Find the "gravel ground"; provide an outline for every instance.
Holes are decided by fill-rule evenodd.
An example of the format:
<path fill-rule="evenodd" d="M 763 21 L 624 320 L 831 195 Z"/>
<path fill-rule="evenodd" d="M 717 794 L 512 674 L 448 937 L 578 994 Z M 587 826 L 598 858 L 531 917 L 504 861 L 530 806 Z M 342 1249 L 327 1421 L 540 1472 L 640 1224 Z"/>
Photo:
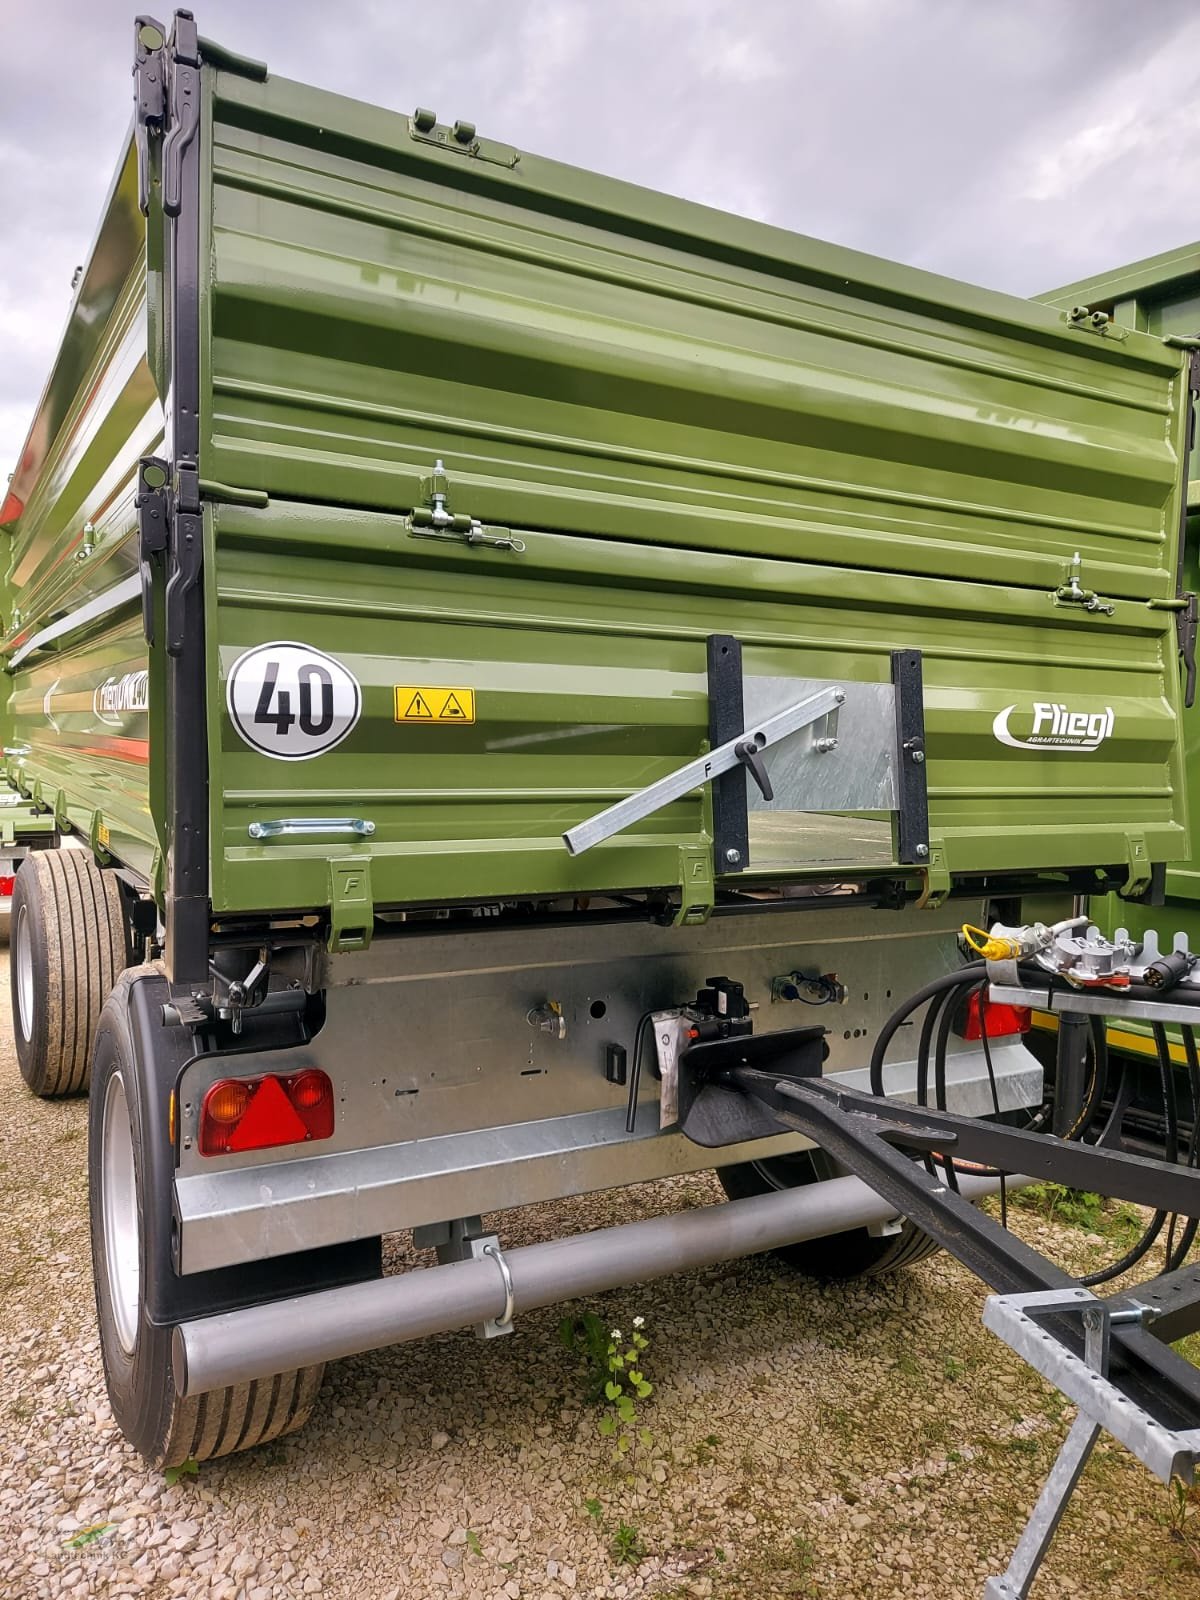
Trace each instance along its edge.
<path fill-rule="evenodd" d="M 0 971 L 0 1202 L 3 1208 L 0 1320 L 0 1596 L 13 1600 L 68 1596 L 212 1596 L 227 1600 L 323 1595 L 332 1600 L 399 1600 L 399 1596 L 562 1597 L 921 1597 L 978 1599 L 987 1574 L 1001 1569 L 1071 1417 L 1056 1395 L 980 1328 L 981 1287 L 945 1256 L 879 1284 L 824 1289 L 762 1258 L 608 1295 L 593 1308 L 626 1333 L 640 1314 L 652 1341 L 644 1366 L 656 1389 L 644 1412 L 655 1442 L 618 1470 L 551 1311 L 523 1317 L 515 1336 L 485 1343 L 461 1333 L 332 1365 L 313 1421 L 301 1435 L 201 1469 L 175 1486 L 145 1472 L 110 1420 L 93 1326 L 85 1189 L 85 1103 L 39 1103 L 24 1092 L 12 1053 L 6 971 Z M 1195 1597 L 1200 1590 L 1200 1542 L 1170 1533 L 1167 1491 L 1111 1443 L 1100 1448 L 1035 1592 L 1035 1600 Z M 705 1176 L 544 1206 L 500 1225 L 506 1241 L 521 1243 L 715 1199 L 715 1182 Z M 1112 1242 L 1020 1212 L 1019 1229 L 1077 1269 L 1115 1250 Z M 635 1560 L 618 1563 L 612 1541 L 624 1523 Z M 416 1264 L 405 1242 L 393 1242 L 391 1266 Z"/>

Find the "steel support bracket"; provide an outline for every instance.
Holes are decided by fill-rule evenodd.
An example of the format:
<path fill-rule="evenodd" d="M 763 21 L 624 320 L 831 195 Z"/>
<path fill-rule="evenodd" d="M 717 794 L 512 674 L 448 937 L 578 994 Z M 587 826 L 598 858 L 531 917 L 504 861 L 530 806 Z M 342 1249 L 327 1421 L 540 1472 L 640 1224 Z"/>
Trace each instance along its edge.
<path fill-rule="evenodd" d="M 680 905 L 672 921 L 674 926 L 691 926 L 707 923 L 715 905 L 715 890 L 712 852 L 710 847 L 702 845 L 679 846 L 679 881 L 681 893 Z"/>
<path fill-rule="evenodd" d="M 366 950 L 371 942 L 374 918 L 369 856 L 340 856 L 329 858 L 330 929 L 328 947 L 331 953 L 347 953 Z"/>
<path fill-rule="evenodd" d="M 1144 834 L 1137 832 L 1126 833 L 1127 878 L 1119 892 L 1124 897 L 1130 897 L 1142 894 L 1151 887 L 1152 867 Z"/>
<path fill-rule="evenodd" d="M 928 862 L 922 871 L 923 885 L 922 891 L 916 903 L 918 909 L 937 909 L 944 903 L 951 891 L 951 877 L 946 861 L 945 842 L 938 836 L 930 835 L 928 849 Z"/>
<path fill-rule="evenodd" d="M 52 816 L 39 812 L 35 806 L 22 802 L 21 796 L 14 793 L 10 804 L 7 796 L 0 792 L 0 845 L 12 846 L 31 836 L 41 837 L 51 835 L 55 830 L 55 822 Z"/>

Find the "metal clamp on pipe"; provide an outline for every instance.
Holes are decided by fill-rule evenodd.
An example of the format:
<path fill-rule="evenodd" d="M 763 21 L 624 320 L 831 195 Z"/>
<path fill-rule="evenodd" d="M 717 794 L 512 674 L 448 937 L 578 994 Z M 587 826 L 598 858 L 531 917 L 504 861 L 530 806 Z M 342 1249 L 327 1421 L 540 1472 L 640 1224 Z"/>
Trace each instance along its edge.
<path fill-rule="evenodd" d="M 513 1322 L 515 1305 L 515 1294 L 512 1275 L 499 1244 L 492 1241 L 483 1246 L 482 1253 L 495 1261 L 500 1270 L 504 1286 L 505 1302 L 502 1314 L 498 1318 L 490 1319 L 497 1332 L 511 1331 Z"/>

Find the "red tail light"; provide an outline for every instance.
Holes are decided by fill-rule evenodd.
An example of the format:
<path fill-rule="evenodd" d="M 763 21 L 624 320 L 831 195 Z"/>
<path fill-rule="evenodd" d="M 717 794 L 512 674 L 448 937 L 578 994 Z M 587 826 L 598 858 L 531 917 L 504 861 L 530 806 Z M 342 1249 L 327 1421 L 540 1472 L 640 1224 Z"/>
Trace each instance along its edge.
<path fill-rule="evenodd" d="M 272 1074 L 257 1078 L 227 1078 L 214 1083 L 206 1092 L 201 1106 L 199 1126 L 199 1147 L 201 1155 L 212 1156 L 327 1139 L 334 1131 L 334 1101 L 331 1080 L 322 1070 L 310 1069 L 287 1076 Z"/>
<path fill-rule="evenodd" d="M 970 995 L 966 1006 L 961 1035 L 965 1041 L 979 1041 L 985 1028 L 988 1038 L 1025 1034 L 1031 1027 L 1031 1008 L 987 1001 L 985 1005 L 980 994 L 976 992 Z M 981 1027 L 981 1010 L 984 1022 Z"/>
<path fill-rule="evenodd" d="M 11 897 L 14 889 L 15 881 L 15 875 L 0 875 L 0 898 L 4 898 Z"/>

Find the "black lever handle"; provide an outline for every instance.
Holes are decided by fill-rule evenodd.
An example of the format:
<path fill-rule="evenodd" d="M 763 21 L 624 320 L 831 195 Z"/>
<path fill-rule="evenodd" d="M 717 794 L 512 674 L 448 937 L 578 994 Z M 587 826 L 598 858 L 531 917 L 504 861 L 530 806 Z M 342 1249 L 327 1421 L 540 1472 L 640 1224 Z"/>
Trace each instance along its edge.
<path fill-rule="evenodd" d="M 753 739 L 747 739 L 736 744 L 734 748 L 737 758 L 749 771 L 765 800 L 772 801 L 774 797 L 773 790 L 762 755 L 762 747 Z"/>

